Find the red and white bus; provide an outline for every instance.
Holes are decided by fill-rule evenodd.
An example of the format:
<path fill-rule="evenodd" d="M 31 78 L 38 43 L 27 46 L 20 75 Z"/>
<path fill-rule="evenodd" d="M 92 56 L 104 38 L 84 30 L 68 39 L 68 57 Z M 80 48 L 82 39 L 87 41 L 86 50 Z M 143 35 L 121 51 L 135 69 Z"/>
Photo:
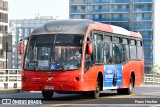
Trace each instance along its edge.
<path fill-rule="evenodd" d="M 144 59 L 142 37 L 140 33 L 132 32 L 120 27 L 96 22 L 90 20 L 78 19 L 72 19 L 68 20 L 58 20 L 52 21 L 47 23 L 42 26 L 36 28 L 32 31 L 31 35 L 28 39 L 27 46 L 25 51 L 23 64 L 22 75 L 22 91 L 42 91 L 42 94 L 45 99 L 49 99 L 53 97 L 54 92 L 61 93 L 88 93 L 94 98 L 99 98 L 100 91 L 105 90 L 111 89 L 116 89 L 119 94 L 131 94 L 134 87 L 139 86 L 144 80 Z"/>

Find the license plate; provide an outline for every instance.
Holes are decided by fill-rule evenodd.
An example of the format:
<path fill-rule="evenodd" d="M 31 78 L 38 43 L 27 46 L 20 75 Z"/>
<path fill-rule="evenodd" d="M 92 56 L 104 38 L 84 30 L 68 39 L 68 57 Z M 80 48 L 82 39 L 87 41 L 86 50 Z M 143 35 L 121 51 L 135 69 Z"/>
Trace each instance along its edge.
<path fill-rule="evenodd" d="M 46 91 L 47 90 L 54 89 L 54 86 L 45 86 Z"/>

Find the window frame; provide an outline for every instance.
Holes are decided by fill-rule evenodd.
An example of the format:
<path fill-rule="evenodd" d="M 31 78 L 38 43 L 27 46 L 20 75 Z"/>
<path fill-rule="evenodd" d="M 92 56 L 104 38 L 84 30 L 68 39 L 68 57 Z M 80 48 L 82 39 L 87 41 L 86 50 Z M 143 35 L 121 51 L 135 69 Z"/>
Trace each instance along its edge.
<path fill-rule="evenodd" d="M 103 61 L 100 63 L 95 62 L 95 60 L 93 60 L 94 62 L 94 64 L 115 64 L 117 63 L 113 63 L 113 46 L 114 43 L 117 43 L 121 45 L 121 49 L 122 47 L 122 45 L 128 45 L 128 51 L 127 55 L 128 55 L 126 59 L 128 60 L 123 61 L 121 58 L 121 60 L 119 64 L 123 64 L 122 65 L 126 63 L 131 60 L 134 60 L 139 61 L 143 59 L 141 58 L 142 59 L 138 59 L 137 41 L 141 41 L 140 42 L 142 49 L 142 56 L 144 52 L 143 51 L 143 42 L 141 38 L 133 37 L 128 36 L 130 35 L 125 35 L 113 33 L 102 31 L 95 30 L 91 30 L 91 34 L 90 32 L 91 36 L 89 38 L 92 42 L 93 44 L 94 40 L 93 41 L 94 37 L 94 34 L 97 34 L 102 36 L 102 40 L 101 43 L 103 47 L 103 51 L 102 49 L 103 55 L 102 54 L 103 58 Z M 111 51 L 112 51 L 111 59 L 112 61 L 111 60 L 112 63 L 106 63 L 105 60 L 105 44 L 107 41 L 105 40 L 105 36 L 107 36 L 111 38 L 109 43 L 112 45 L 111 47 L 112 47 Z M 136 50 L 136 58 L 134 59 L 131 58 L 131 53 L 130 46 L 135 46 Z M 114 41 L 114 37 L 119 38 L 117 41 Z M 131 41 L 133 40 L 134 42 L 132 43 Z M 124 41 L 125 38 L 125 43 Z M 94 55 L 93 58 L 95 57 Z M 122 54 L 122 52 L 120 53 Z M 120 56 L 122 57 L 122 55 Z"/>

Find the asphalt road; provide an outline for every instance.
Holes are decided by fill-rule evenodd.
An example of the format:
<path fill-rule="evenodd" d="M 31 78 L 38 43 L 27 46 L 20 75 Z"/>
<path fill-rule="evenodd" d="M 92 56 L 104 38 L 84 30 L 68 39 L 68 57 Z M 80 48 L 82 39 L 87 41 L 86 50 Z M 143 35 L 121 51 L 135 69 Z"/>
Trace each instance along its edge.
<path fill-rule="evenodd" d="M 9 106 L 19 107 L 24 106 L 19 104 L 18 105 L 18 100 L 24 101 L 24 102 L 29 100 L 34 101 L 38 103 L 37 105 L 24 105 L 29 107 L 31 106 L 34 107 L 60 107 L 58 106 L 73 107 L 75 106 L 80 107 L 84 106 L 88 107 L 92 106 L 105 107 L 107 106 L 112 107 L 126 107 L 130 106 L 132 107 L 139 106 L 143 107 L 149 106 L 156 107 L 160 107 L 160 86 L 143 86 L 135 88 L 134 87 L 133 94 L 129 95 L 118 95 L 116 91 L 105 91 L 101 92 L 100 97 L 99 99 L 93 99 L 80 94 L 59 94 L 55 93 L 52 99 L 48 101 L 44 101 L 43 96 L 42 98 L 41 92 L 24 92 L 18 93 L 0 94 L 1 101 L 3 99 L 12 99 L 12 105 L 5 104 L 1 104 L 0 107 L 2 106 L 5 107 L 11 107 Z M 43 104 L 38 104 L 41 103 Z"/>

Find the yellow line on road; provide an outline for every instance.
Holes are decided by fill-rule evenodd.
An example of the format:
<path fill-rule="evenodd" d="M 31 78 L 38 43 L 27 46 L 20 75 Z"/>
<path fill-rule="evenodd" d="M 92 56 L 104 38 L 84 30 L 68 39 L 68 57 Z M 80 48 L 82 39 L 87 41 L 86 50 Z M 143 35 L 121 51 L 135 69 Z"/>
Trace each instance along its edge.
<path fill-rule="evenodd" d="M 72 105 L 70 104 L 47 104 L 49 105 L 41 106 L 42 107 L 56 107 L 61 106 Z"/>

